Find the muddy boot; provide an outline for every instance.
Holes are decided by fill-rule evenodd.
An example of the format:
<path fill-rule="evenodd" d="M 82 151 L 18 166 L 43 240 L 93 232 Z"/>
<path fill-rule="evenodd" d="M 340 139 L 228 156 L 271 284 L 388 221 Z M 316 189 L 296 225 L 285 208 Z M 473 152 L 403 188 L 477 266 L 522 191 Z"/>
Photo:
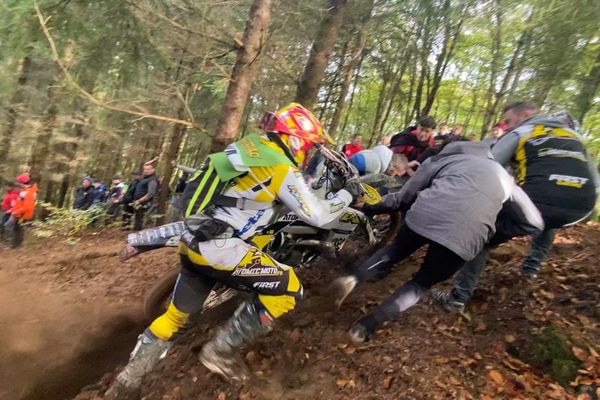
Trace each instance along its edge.
<path fill-rule="evenodd" d="M 112 385 L 105 394 L 104 400 L 138 400 L 142 379 L 146 374 L 152 370 L 159 360 L 165 357 L 168 350 L 171 346 L 171 342 L 167 342 L 162 340 L 151 337 L 148 333 L 145 332 L 139 336 L 138 341 L 131 355 L 128 363 L 122 372 L 117 377 Z"/>
<path fill-rule="evenodd" d="M 227 324 L 218 331 L 213 339 L 208 342 L 203 348 L 200 355 L 200 361 L 211 371 L 219 374 L 228 380 L 242 381 L 249 378 L 249 374 L 245 364 L 238 353 L 239 349 L 249 344 L 259 337 L 265 335 L 271 331 L 271 319 L 266 314 L 264 319 L 268 319 L 264 325 L 261 321 L 261 316 L 256 309 L 255 305 L 249 302 L 244 302 L 236 311 Z"/>

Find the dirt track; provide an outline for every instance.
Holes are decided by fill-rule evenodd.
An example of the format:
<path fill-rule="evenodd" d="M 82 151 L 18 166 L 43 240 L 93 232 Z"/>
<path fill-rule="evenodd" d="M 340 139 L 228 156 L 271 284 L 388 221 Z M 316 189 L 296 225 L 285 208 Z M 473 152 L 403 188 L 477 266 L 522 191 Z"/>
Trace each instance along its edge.
<path fill-rule="evenodd" d="M 148 378 L 143 392 L 145 400 L 254 399 L 573 399 L 584 390 L 595 391 L 600 381 L 600 360 L 594 353 L 600 342 L 600 274 L 599 227 L 582 226 L 566 231 L 558 240 L 556 249 L 539 281 L 530 286 L 519 279 L 518 268 L 527 243 L 515 242 L 497 251 L 471 306 L 467 318 L 443 313 L 428 300 L 409 311 L 397 321 L 382 328 L 375 339 L 359 348 L 348 344 L 344 333 L 352 321 L 374 306 L 414 271 L 418 256 L 401 265 L 387 280 L 360 288 L 340 312 L 332 309 L 327 285 L 338 272 L 331 266 L 300 273 L 306 289 L 306 299 L 294 314 L 284 318 L 273 333 L 245 351 L 246 360 L 257 376 L 251 385 L 232 386 L 209 374 L 197 361 L 198 350 L 213 333 L 206 323 L 189 332 Z M 111 370 L 125 360 L 142 325 L 138 302 L 157 275 L 169 268 L 173 254 L 147 255 L 123 265 L 115 257 L 125 235 L 112 232 L 85 238 L 74 247 L 57 241 L 34 244 L 20 251 L 2 251 L 0 262 L 0 337 L 7 338 L 0 353 L 0 399 L 42 400 L 72 398 L 81 387 L 92 384 L 77 399 L 98 399 L 112 377 Z M 518 358 L 537 341 L 541 328 L 551 325 L 565 329 L 577 349 L 582 349 L 582 372 L 573 386 L 561 386 L 537 368 Z"/>
<path fill-rule="evenodd" d="M 62 399 L 74 397 L 83 386 L 94 382 L 126 360 L 131 347 L 144 324 L 140 311 L 140 300 L 144 290 L 168 265 L 168 260 L 154 260 L 142 271 L 142 263 L 122 264 L 115 257 L 125 235 L 111 232 L 116 238 L 101 241 L 98 235 L 87 237 L 74 246 L 55 240 L 44 243 L 38 241 L 17 252 L 0 247 L 0 335 L 4 344 L 0 347 L 0 399 L 23 400 Z"/>

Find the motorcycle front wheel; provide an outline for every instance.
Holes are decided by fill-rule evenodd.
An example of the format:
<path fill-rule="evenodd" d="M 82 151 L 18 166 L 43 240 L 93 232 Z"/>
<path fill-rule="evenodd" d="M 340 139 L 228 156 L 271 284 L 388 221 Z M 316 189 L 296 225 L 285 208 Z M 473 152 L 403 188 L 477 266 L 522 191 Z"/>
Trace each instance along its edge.
<path fill-rule="evenodd" d="M 153 321 L 166 311 L 172 299 L 172 295 L 179 273 L 179 266 L 167 272 L 160 277 L 148 292 L 144 301 L 144 315 L 149 322 Z M 233 302 L 229 301 L 238 297 L 239 292 L 234 289 L 218 284 L 211 290 L 205 301 L 201 314 L 204 315 L 210 311 L 211 316 L 218 316 L 221 312 L 226 313 L 232 311 L 227 305 Z"/>

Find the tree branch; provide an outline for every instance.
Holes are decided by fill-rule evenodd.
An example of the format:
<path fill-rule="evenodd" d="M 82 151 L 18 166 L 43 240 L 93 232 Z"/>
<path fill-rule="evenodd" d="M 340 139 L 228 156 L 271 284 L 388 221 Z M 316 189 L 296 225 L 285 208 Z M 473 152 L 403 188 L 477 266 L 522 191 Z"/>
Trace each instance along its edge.
<path fill-rule="evenodd" d="M 47 26 L 47 21 L 51 18 L 45 19 L 41 12 L 37 1 L 34 1 L 35 8 L 42 30 L 48 41 L 50 46 L 51 52 L 56 62 L 64 74 L 65 81 L 78 91 L 79 96 L 100 107 L 113 111 L 126 113 L 132 115 L 139 116 L 138 120 L 147 118 L 167 122 L 183 125 L 197 130 L 206 133 L 206 129 L 193 124 L 193 121 L 184 120 L 169 116 L 159 115 L 138 111 L 118 106 L 113 106 L 104 101 L 100 100 L 80 86 L 68 70 L 61 60 L 55 43 L 51 35 Z"/>

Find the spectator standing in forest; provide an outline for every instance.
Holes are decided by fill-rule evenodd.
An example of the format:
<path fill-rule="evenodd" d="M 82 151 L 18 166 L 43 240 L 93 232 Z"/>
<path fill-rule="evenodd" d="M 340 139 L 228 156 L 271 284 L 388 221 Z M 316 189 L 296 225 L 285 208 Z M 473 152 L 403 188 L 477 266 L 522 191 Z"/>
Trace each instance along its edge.
<path fill-rule="evenodd" d="M 492 138 L 497 139 L 499 139 L 506 131 L 506 124 L 505 124 L 501 122 L 494 125 L 494 126 L 491 133 Z"/>
<path fill-rule="evenodd" d="M 114 177 L 111 183 L 111 186 L 109 190 L 107 202 L 107 206 L 109 218 L 113 221 L 117 218 L 120 206 L 125 195 L 126 190 L 126 186 L 123 181 L 120 177 Z"/>
<path fill-rule="evenodd" d="M 391 137 L 391 135 L 385 135 L 380 139 L 379 144 L 381 145 L 388 146 L 389 148 Z"/>
<path fill-rule="evenodd" d="M 96 205 L 103 206 L 106 202 L 108 190 L 106 185 L 100 180 L 94 180 L 92 185 L 93 187 L 92 205 Z"/>
<path fill-rule="evenodd" d="M 140 181 L 142 175 L 137 169 L 131 173 L 132 179 L 128 186 L 122 199 L 123 209 L 123 215 L 122 219 L 124 228 L 128 228 L 135 210 L 132 205 L 134 199 L 134 195 L 136 188 Z"/>
<path fill-rule="evenodd" d="M 22 224 L 27 221 L 31 220 L 34 216 L 35 212 L 35 205 L 38 188 L 36 184 L 32 184 L 29 174 L 23 174 L 15 178 L 20 190 L 18 197 L 14 201 L 12 208 L 10 212 L 10 216 L 3 226 L 7 230 L 12 230 L 13 236 L 12 247 L 15 248 L 20 246 L 24 239 L 24 232 Z"/>
<path fill-rule="evenodd" d="M 436 145 L 441 145 L 441 144 L 446 136 L 450 133 L 450 129 L 448 124 L 444 122 L 439 124 L 437 133 L 434 138 L 435 142 L 436 140 Z"/>
<path fill-rule="evenodd" d="M 130 205 L 134 208 L 134 231 L 142 230 L 145 222 L 145 218 L 153 211 L 158 191 L 158 179 L 155 172 L 154 162 L 148 162 L 144 164 L 142 177 L 137 183 L 133 192 L 133 200 Z"/>
<path fill-rule="evenodd" d="M 94 194 L 94 188 L 92 185 L 92 178 L 86 175 L 83 179 L 80 187 L 75 191 L 75 197 L 73 205 L 73 209 L 78 210 L 86 210 L 93 204 Z"/>
<path fill-rule="evenodd" d="M 358 134 L 355 134 L 352 138 L 351 142 L 344 145 L 341 150 L 347 158 L 349 158 L 355 154 L 363 150 L 362 145 L 362 136 Z"/>
<path fill-rule="evenodd" d="M 435 145 L 435 141 L 433 138 L 433 132 L 436 127 L 436 121 L 432 118 L 425 115 L 416 126 L 410 126 L 406 128 L 401 132 L 395 135 L 391 138 L 390 147 L 394 153 L 398 153 L 402 154 L 410 161 L 417 161 L 422 162 L 429 154 L 426 150 L 434 149 Z"/>

